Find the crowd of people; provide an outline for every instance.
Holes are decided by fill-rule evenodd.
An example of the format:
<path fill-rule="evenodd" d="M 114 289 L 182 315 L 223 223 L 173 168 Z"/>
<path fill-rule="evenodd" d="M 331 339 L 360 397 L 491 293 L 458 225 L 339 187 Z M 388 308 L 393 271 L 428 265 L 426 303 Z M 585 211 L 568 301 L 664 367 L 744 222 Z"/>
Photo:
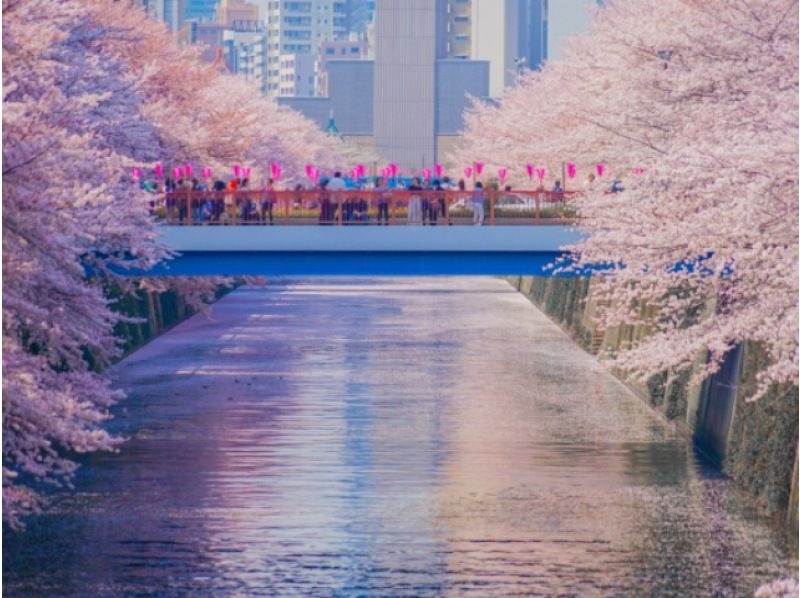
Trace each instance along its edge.
<path fill-rule="evenodd" d="M 433 225 L 449 220 L 448 211 L 454 208 L 471 211 L 473 224 L 480 227 L 486 219 L 488 196 L 486 187 L 482 181 L 474 181 L 469 190 L 465 179 L 456 181 L 446 176 L 439 179 L 423 179 L 415 176 L 409 180 L 394 179 L 391 186 L 385 177 L 369 178 L 346 181 L 341 172 L 336 172 L 332 177 L 315 181 L 308 189 L 299 183 L 290 190 L 277 191 L 275 180 L 268 178 L 254 188 L 248 178 L 236 178 L 203 182 L 197 178 L 167 179 L 154 183 L 148 180 L 140 181 L 141 188 L 155 196 L 151 202 L 152 210 L 172 221 L 215 224 L 232 223 L 274 224 L 275 212 L 279 194 L 285 199 L 287 194 L 292 194 L 292 206 L 297 209 L 307 206 L 318 211 L 319 224 L 328 225 L 341 222 L 345 224 L 366 223 L 374 216 L 378 225 L 389 225 L 393 218 L 392 200 L 394 192 L 401 191 L 406 200 L 404 218 L 408 224 Z M 549 191 L 541 184 L 536 192 L 543 192 L 551 203 L 563 202 L 565 193 L 560 180 L 556 180 Z M 615 180 L 609 192 L 622 192 L 621 181 Z M 585 190 L 595 186 L 594 174 L 584 184 Z M 447 191 L 452 193 L 457 199 L 455 204 L 448 203 Z M 502 192 L 508 196 L 513 192 L 511 186 L 505 186 Z M 250 190 L 254 193 L 236 193 Z"/>

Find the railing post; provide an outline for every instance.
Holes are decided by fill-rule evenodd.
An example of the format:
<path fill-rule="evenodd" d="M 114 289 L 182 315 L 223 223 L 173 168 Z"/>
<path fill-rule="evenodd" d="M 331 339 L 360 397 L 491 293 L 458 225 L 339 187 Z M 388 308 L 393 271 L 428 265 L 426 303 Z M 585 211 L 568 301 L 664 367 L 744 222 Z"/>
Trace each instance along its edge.
<path fill-rule="evenodd" d="M 284 221 L 285 225 L 289 225 L 290 211 L 290 207 L 289 203 L 288 192 L 275 192 L 277 193 L 281 193 L 281 195 L 284 199 Z"/>
<path fill-rule="evenodd" d="M 447 190 L 449 191 L 445 191 L 444 198 L 444 215 L 445 225 L 448 226 L 450 225 L 449 208 L 451 196 L 451 191 Z"/>
<path fill-rule="evenodd" d="M 495 202 L 497 190 L 491 189 L 489 194 L 490 208 L 490 225 L 493 226 L 495 225 Z"/>
<path fill-rule="evenodd" d="M 237 221 L 238 211 L 238 190 L 231 190 L 232 200 L 232 225 L 236 225 Z"/>
<path fill-rule="evenodd" d="M 535 198 L 536 206 L 535 211 L 536 225 L 541 224 L 541 194 L 537 193 Z"/>
<path fill-rule="evenodd" d="M 337 196 L 338 214 L 337 218 L 339 227 L 343 222 L 343 202 L 344 198 L 343 196 L 343 192 L 337 190 Z"/>
<path fill-rule="evenodd" d="M 396 201 L 393 192 L 390 196 L 391 221 L 390 222 L 391 226 L 396 224 Z"/>

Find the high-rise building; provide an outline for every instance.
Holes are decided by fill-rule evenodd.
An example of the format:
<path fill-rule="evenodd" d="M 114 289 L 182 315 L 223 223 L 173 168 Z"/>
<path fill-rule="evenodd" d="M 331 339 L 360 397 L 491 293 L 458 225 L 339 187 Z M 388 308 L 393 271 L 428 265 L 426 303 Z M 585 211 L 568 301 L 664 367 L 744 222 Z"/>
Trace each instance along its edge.
<path fill-rule="evenodd" d="M 172 33 L 176 33 L 183 27 L 186 8 L 186 0 L 135 0 L 134 4 L 143 8 L 156 20 L 164 22 Z"/>
<path fill-rule="evenodd" d="M 518 75 L 525 69 L 538 69 L 547 58 L 548 42 L 548 0 L 471 0 L 471 55 L 473 59 L 486 60 L 490 62 L 490 93 L 492 97 L 501 97 L 506 86 L 513 85 Z"/>
<path fill-rule="evenodd" d="M 376 13 L 374 97 L 374 127 L 375 147 L 378 153 L 391 161 L 419 168 L 423 165 L 431 165 L 435 159 L 435 99 L 437 59 L 446 55 L 446 2 L 442 0 L 380 0 Z"/>
<path fill-rule="evenodd" d="M 471 21 L 471 6 L 472 0 L 449 0 L 447 4 L 447 57 L 454 59 L 470 59 L 471 55 L 471 38 L 472 34 Z"/>
<path fill-rule="evenodd" d="M 207 21 L 213 20 L 215 13 L 215 6 L 220 0 L 186 0 L 185 13 L 186 20 Z"/>
<path fill-rule="evenodd" d="M 244 0 L 221 0 L 216 7 L 216 22 L 224 26 L 228 29 L 237 29 L 250 28 L 250 25 L 242 25 L 242 23 L 257 23 L 259 20 L 259 7 Z"/>
<path fill-rule="evenodd" d="M 450 58 L 448 50 L 448 0 L 377 0 L 373 35 L 370 39 L 370 48 L 374 48 L 374 60 L 327 60 L 328 97 L 300 98 L 278 98 L 280 104 L 295 108 L 324 128 L 328 126 L 333 113 L 337 130 L 348 141 L 406 169 L 430 168 L 446 155 L 464 127 L 463 115 L 472 97 L 484 98 L 488 96 L 489 62 Z"/>
<path fill-rule="evenodd" d="M 315 56 L 321 42 L 341 38 L 347 34 L 347 1 L 322 0 L 288 1 L 268 1 L 266 18 L 268 30 L 268 41 L 267 60 L 268 75 L 267 94 L 273 96 L 279 95 L 281 87 L 280 61 L 283 54 L 307 54 Z"/>

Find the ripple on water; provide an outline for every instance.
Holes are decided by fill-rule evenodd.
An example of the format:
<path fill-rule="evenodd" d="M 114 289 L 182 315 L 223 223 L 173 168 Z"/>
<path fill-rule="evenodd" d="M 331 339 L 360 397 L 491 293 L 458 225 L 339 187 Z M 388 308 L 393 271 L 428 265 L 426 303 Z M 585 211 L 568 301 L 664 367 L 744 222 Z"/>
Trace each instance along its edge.
<path fill-rule="evenodd" d="M 497 279 L 430 279 L 285 281 L 236 291 L 215 305 L 211 318 L 195 317 L 129 357 L 115 369 L 116 384 L 130 392 L 111 427 L 130 439 L 119 454 L 89 456 L 80 471 L 75 495 L 57 495 L 46 513 L 31 520 L 28 531 L 4 542 L 4 583 L 9 596 L 159 595 L 164 596 L 325 595 L 592 595 L 739 596 L 791 568 L 785 542 L 751 511 L 726 479 L 705 469 L 687 444 L 507 284 Z"/>

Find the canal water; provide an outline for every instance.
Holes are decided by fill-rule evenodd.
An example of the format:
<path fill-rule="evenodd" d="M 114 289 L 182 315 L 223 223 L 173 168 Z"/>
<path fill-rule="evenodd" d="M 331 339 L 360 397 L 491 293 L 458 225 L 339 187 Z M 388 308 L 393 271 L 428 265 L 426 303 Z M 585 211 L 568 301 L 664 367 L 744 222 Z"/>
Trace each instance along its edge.
<path fill-rule="evenodd" d="M 5 596 L 414 596 L 467 595 L 662 596 L 748 596 L 759 584 L 792 570 L 785 540 L 755 514 L 731 483 L 704 465 L 689 445 L 510 286 L 500 279 L 419 279 L 291 280 L 235 291 L 216 304 L 210 317 L 196 316 L 132 355 L 115 368 L 116 384 L 130 394 L 117 408 L 113 429 L 129 438 L 119 453 L 85 458 L 73 493 L 62 494 L 19 535 L 5 535 L 3 568 Z"/>

